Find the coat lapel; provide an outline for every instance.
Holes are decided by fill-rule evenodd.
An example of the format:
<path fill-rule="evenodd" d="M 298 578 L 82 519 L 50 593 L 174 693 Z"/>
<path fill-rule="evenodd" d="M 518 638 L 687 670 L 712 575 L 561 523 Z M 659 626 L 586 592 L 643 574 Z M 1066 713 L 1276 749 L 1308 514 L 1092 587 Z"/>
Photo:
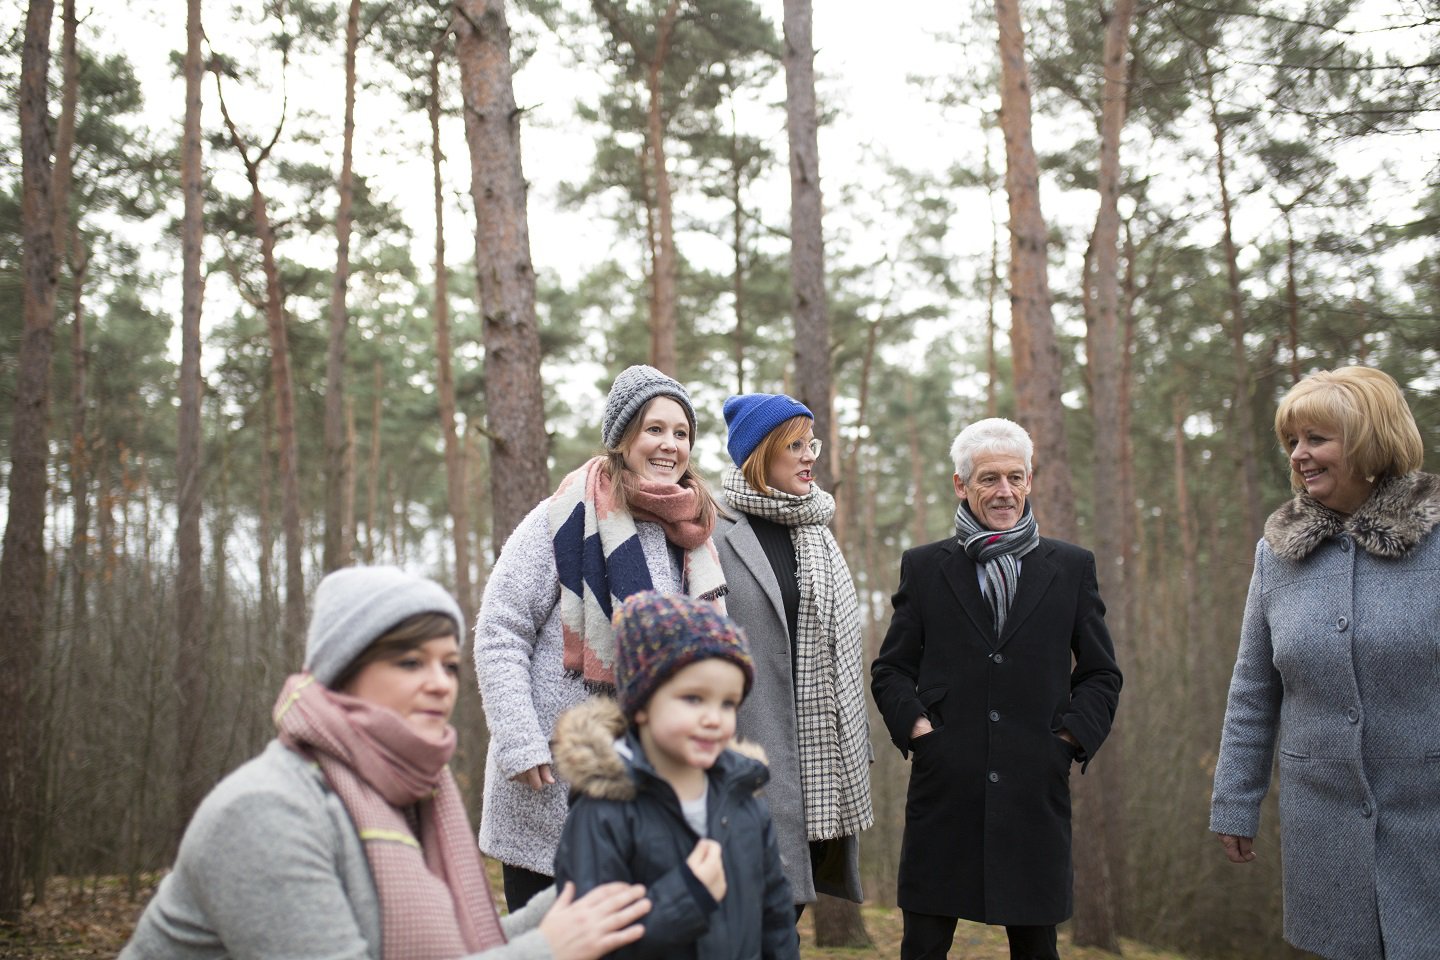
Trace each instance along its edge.
<path fill-rule="evenodd" d="M 768 598 L 783 630 L 788 631 L 786 614 L 776 578 L 769 561 L 750 524 L 747 516 L 742 513 L 737 520 L 723 535 Z"/>
<path fill-rule="evenodd" d="M 1050 557 L 1053 548 L 1042 539 L 1039 547 L 1022 559 L 1020 576 L 1015 598 L 1006 617 L 1004 636 L 1000 638 L 1000 646 L 1009 641 L 1038 605 L 1056 574 L 1056 568 Z"/>
<path fill-rule="evenodd" d="M 979 588 L 978 573 L 976 565 L 959 546 L 958 540 L 953 539 L 946 545 L 947 555 L 942 561 L 943 574 L 960 604 L 990 648 L 994 648 L 998 644 L 989 607 Z"/>

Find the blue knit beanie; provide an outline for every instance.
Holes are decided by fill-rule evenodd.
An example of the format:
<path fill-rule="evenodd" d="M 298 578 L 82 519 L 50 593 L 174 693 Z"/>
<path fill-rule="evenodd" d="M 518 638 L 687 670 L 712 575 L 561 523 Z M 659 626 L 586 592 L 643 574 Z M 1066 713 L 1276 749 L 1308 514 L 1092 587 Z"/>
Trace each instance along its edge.
<path fill-rule="evenodd" d="M 333 571 L 322 580 L 314 595 L 313 614 L 309 625 L 304 666 L 321 685 L 329 686 L 377 639 L 402 621 L 419 614 L 434 612 L 450 617 L 455 623 L 457 641 L 463 649 L 466 632 L 459 607 L 446 589 L 434 581 L 409 574 L 393 566 L 354 566 Z"/>
<path fill-rule="evenodd" d="M 722 407 L 728 430 L 727 448 L 735 465 L 740 468 L 753 451 L 775 427 L 797 416 L 815 419 L 811 410 L 797 400 L 782 394 L 755 393 L 729 396 Z"/>
<path fill-rule="evenodd" d="M 631 595 L 615 613 L 613 621 L 616 650 L 615 677 L 618 704 L 627 719 L 633 721 L 636 712 L 646 706 L 656 689 L 684 667 L 707 658 L 721 658 L 736 664 L 744 673 L 744 696 L 750 692 L 755 673 L 744 632 L 734 621 L 719 611 L 713 603 L 681 594 L 665 594 L 655 591 L 644 591 Z"/>
<path fill-rule="evenodd" d="M 688 392 L 680 383 L 653 367 L 646 365 L 632 365 L 620 373 L 615 379 L 608 393 L 602 419 L 602 442 L 605 450 L 614 450 L 629 424 L 650 400 L 662 396 L 671 398 L 680 404 L 689 422 L 692 446 L 696 427 L 696 417 Z"/>

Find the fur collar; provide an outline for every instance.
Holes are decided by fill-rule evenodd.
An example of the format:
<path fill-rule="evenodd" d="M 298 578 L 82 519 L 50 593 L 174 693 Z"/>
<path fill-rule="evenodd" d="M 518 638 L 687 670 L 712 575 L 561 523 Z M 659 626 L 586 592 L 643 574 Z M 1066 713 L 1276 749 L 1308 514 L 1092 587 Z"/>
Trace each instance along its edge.
<path fill-rule="evenodd" d="M 1326 540 L 1344 533 L 1350 535 L 1359 546 L 1375 557 L 1397 559 L 1409 552 L 1440 522 L 1440 475 L 1416 472 L 1405 476 L 1388 478 L 1377 484 L 1369 498 L 1353 514 L 1346 516 L 1325 507 L 1305 493 L 1300 493 L 1273 513 L 1265 525 L 1264 539 L 1276 554 L 1290 560 L 1303 560 Z"/>
<path fill-rule="evenodd" d="M 552 748 L 557 771 L 579 794 L 599 799 L 626 801 L 633 800 L 638 790 L 631 772 L 631 764 L 616 750 L 615 741 L 625 736 L 628 725 L 616 702 L 606 697 L 595 697 L 563 713 L 557 720 Z M 767 761 L 763 749 L 757 744 L 735 740 L 727 750 L 763 764 Z"/>

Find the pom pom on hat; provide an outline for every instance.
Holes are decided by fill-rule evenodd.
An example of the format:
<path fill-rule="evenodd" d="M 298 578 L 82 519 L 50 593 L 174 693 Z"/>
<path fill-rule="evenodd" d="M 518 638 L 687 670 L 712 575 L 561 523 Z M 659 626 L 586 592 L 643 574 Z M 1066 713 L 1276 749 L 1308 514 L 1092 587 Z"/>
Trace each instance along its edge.
<path fill-rule="evenodd" d="M 316 591 L 307 639 L 304 667 L 323 685 L 328 687 L 373 642 L 403 620 L 422 613 L 437 613 L 449 616 L 455 622 L 457 642 L 463 647 L 466 633 L 458 605 L 446 589 L 434 581 L 409 574 L 394 566 L 354 566 L 337 570 L 324 577 Z"/>
<path fill-rule="evenodd" d="M 645 708 L 655 690 L 681 669 L 700 660 L 717 657 L 735 663 L 745 674 L 744 692 L 747 696 L 754 682 L 754 667 L 743 630 L 712 603 L 682 594 L 664 594 L 654 591 L 644 591 L 631 595 L 614 614 L 614 637 L 617 651 L 615 674 L 618 703 L 625 717 L 632 722 L 638 710 Z"/>
<path fill-rule="evenodd" d="M 723 409 L 728 431 L 727 448 L 735 465 L 740 468 L 755 449 L 774 428 L 798 415 L 814 419 L 812 411 L 794 398 L 781 394 L 752 393 L 732 396 L 725 401 Z"/>
<path fill-rule="evenodd" d="M 630 422 L 650 400 L 661 396 L 670 397 L 681 405 L 689 423 L 693 440 L 696 423 L 696 416 L 688 393 L 680 383 L 649 365 L 634 365 L 627 368 L 616 377 L 607 396 L 602 422 L 602 443 L 606 450 L 614 450 Z"/>

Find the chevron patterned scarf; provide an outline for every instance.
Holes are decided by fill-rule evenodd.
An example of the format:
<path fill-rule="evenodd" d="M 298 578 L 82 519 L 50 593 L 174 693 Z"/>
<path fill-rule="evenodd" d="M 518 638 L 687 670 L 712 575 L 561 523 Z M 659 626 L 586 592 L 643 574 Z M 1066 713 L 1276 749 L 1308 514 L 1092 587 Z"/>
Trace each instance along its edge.
<path fill-rule="evenodd" d="M 595 457 L 565 477 L 549 503 L 548 516 L 560 589 L 564 668 L 572 675 L 581 677 L 591 690 L 613 692 L 615 648 L 611 619 L 614 609 L 632 594 L 654 588 L 636 525 L 637 520 L 660 523 L 669 541 L 684 550 L 682 589 L 691 596 L 712 601 L 724 612 L 725 582 L 709 527 L 699 524 L 699 497 L 692 487 L 635 479 L 626 488 L 629 510 L 615 504 L 612 479 L 604 467 L 605 457 Z"/>

